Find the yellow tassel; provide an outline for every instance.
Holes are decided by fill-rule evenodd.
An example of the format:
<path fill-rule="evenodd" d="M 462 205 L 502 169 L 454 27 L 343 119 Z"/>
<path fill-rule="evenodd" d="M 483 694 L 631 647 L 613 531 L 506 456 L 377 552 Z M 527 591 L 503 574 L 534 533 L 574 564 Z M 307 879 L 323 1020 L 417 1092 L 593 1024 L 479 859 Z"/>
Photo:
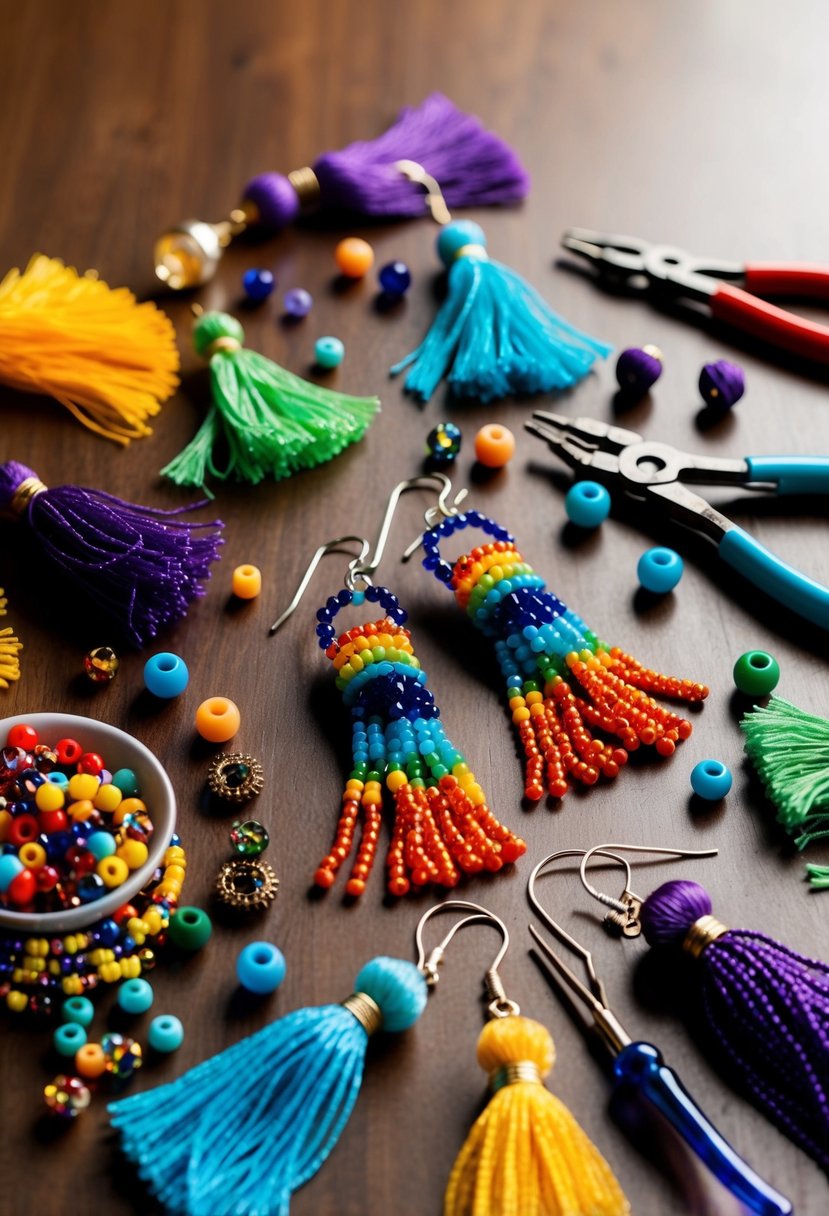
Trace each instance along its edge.
<path fill-rule="evenodd" d="M 478 1062 L 490 1077 L 494 1095 L 474 1125 L 454 1165 L 445 1197 L 444 1216 L 629 1216 L 630 1206 L 609 1166 L 564 1105 L 541 1083 L 554 1064 L 556 1047 L 543 1025 L 519 1015 L 489 1021 L 478 1041 Z"/>
<path fill-rule="evenodd" d="M 17 656 L 22 649 L 22 645 L 10 627 L 0 629 L 0 688 L 8 689 L 10 682 L 17 681 L 20 677 L 20 668 Z M 5 616 L 7 611 L 7 601 L 4 590 L 0 587 L 0 616 Z"/>
<path fill-rule="evenodd" d="M 15 388 L 52 396 L 89 429 L 122 445 L 152 432 L 146 421 L 176 389 L 179 358 L 171 320 L 151 302 L 139 304 L 128 288 L 111 289 L 92 273 L 82 276 L 58 260 L 36 254 L 23 274 L 11 269 L 0 285 L 0 381 Z"/>

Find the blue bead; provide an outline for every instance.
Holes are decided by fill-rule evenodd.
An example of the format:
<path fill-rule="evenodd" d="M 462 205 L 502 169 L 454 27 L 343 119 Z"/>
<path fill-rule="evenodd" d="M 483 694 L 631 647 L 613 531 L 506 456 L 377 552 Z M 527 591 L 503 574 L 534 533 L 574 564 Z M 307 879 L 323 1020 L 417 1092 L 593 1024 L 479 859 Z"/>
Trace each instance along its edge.
<path fill-rule="evenodd" d="M 451 222 L 442 228 L 437 240 L 437 248 L 438 256 L 445 266 L 449 267 L 454 263 L 459 250 L 465 246 L 471 245 L 486 246 L 486 239 L 483 229 L 472 221 L 462 220 Z"/>
<path fill-rule="evenodd" d="M 73 996 L 62 1003 L 62 1015 L 66 1023 L 75 1023 L 84 1028 L 88 1027 L 93 1020 L 95 1011 L 92 1003 L 88 998 L 81 996 Z"/>
<path fill-rule="evenodd" d="M 179 696 L 187 687 L 189 680 L 189 671 L 183 660 L 178 656 L 169 652 L 161 652 L 151 657 L 146 663 L 144 669 L 144 680 L 147 690 L 153 695 L 161 699 L 169 699 Z"/>
<path fill-rule="evenodd" d="M 68 786 L 69 782 L 69 778 L 65 773 L 58 771 L 54 771 L 46 775 L 47 782 L 54 784 L 65 790 Z"/>
<path fill-rule="evenodd" d="M 338 338 L 331 336 L 323 336 L 316 341 L 314 349 L 315 361 L 318 367 L 328 370 L 339 366 L 343 360 L 345 352 L 344 344 Z"/>
<path fill-rule="evenodd" d="M 61 1055 L 72 1058 L 76 1053 L 87 1041 L 87 1034 L 84 1026 L 76 1022 L 68 1022 L 56 1028 L 53 1037 L 53 1044 L 56 1051 Z"/>
<path fill-rule="evenodd" d="M 237 959 L 237 977 L 242 987 L 251 992 L 262 995 L 275 991 L 283 981 L 286 971 L 286 963 L 281 951 L 272 943 L 260 941 L 248 944 L 241 950 Z"/>
<path fill-rule="evenodd" d="M 105 896 L 108 892 L 101 876 L 96 873 L 88 873 L 81 876 L 77 881 L 77 894 L 83 904 L 91 903 Z"/>
<path fill-rule="evenodd" d="M 87 837 L 87 847 L 94 855 L 98 860 L 114 854 L 116 850 L 116 842 L 114 837 L 111 833 L 104 831 L 94 831 Z"/>
<path fill-rule="evenodd" d="M 306 317 L 310 312 L 313 306 L 313 298 L 306 290 L 299 288 L 286 292 L 284 299 L 284 311 L 287 316 L 297 319 Z"/>
<path fill-rule="evenodd" d="M 596 528 L 609 516 L 611 504 L 610 494 L 605 487 L 593 481 L 581 481 L 574 484 L 568 491 L 565 497 L 565 510 L 570 521 L 582 528 Z"/>
<path fill-rule="evenodd" d="M 148 1029 L 148 1044 L 155 1051 L 161 1053 L 169 1053 L 178 1049 L 182 1044 L 184 1037 L 184 1030 L 181 1021 L 173 1015 L 169 1014 L 156 1016 L 151 1022 Z"/>
<path fill-rule="evenodd" d="M 274 275 L 268 269 L 249 269 L 242 275 L 242 283 L 245 294 L 251 301 L 259 302 L 267 298 L 274 291 L 275 282 Z"/>
<path fill-rule="evenodd" d="M 411 285 L 411 274 L 407 265 L 401 261 L 394 261 L 383 266 L 378 273 L 378 277 L 381 288 L 389 296 L 403 296 Z"/>
<path fill-rule="evenodd" d="M 14 879 L 24 868 L 16 855 L 10 853 L 0 856 L 0 892 L 5 892 L 8 888 Z"/>
<path fill-rule="evenodd" d="M 730 769 L 720 761 L 715 759 L 708 759 L 700 762 L 693 768 L 690 779 L 693 792 L 699 797 L 708 801 L 718 801 L 726 796 L 731 788 L 733 779 Z"/>
<path fill-rule="evenodd" d="M 111 919 L 108 919 L 101 922 L 98 928 L 98 933 L 101 945 L 108 948 L 114 946 L 119 940 L 121 933 L 120 927 L 117 922 Z"/>
<path fill-rule="evenodd" d="M 144 1013 L 152 1006 L 154 998 L 152 986 L 145 980 L 141 978 L 132 978 L 122 982 L 117 995 L 117 1003 L 124 1012 L 135 1015 Z"/>
<path fill-rule="evenodd" d="M 683 563 L 679 554 L 668 548 L 656 547 L 647 551 L 640 557 L 637 567 L 637 575 L 642 588 L 653 593 L 662 594 L 671 591 L 680 581 L 683 571 Z"/>

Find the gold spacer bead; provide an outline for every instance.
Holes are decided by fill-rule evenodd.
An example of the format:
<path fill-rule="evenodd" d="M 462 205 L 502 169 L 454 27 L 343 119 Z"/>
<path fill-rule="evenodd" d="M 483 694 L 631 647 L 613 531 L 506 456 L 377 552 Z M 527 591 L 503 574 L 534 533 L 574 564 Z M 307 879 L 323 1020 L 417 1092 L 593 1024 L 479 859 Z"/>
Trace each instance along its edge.
<path fill-rule="evenodd" d="M 364 992 L 350 994 L 342 1003 L 343 1007 L 351 1013 L 363 1027 L 369 1037 L 381 1027 L 383 1018 L 381 1009 L 373 999 Z"/>
<path fill-rule="evenodd" d="M 711 915 L 706 915 L 695 921 L 690 927 L 682 944 L 682 948 L 696 959 L 700 957 L 705 948 L 727 931 L 728 927 Z"/>

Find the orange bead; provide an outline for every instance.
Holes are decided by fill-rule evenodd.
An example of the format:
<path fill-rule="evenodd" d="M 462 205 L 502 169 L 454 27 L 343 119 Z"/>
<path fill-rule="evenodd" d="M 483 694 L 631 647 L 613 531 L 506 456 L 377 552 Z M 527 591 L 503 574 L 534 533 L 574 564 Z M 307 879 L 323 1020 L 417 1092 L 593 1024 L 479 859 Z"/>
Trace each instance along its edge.
<path fill-rule="evenodd" d="M 106 1057 L 102 1046 L 97 1043 L 87 1043 L 78 1049 L 74 1061 L 76 1070 L 79 1075 L 89 1079 L 94 1079 L 101 1076 L 106 1071 Z"/>
<path fill-rule="evenodd" d="M 346 884 L 345 890 L 347 895 L 355 898 L 361 896 L 365 889 L 366 884 L 362 879 L 354 878 L 350 878 Z"/>
<path fill-rule="evenodd" d="M 374 259 L 374 252 L 372 246 L 361 238 L 351 237 L 340 241 L 337 245 L 334 252 L 335 263 L 342 274 L 348 278 L 359 279 L 366 275 L 373 265 Z"/>
<path fill-rule="evenodd" d="M 335 880 L 335 875 L 331 870 L 321 867 L 315 871 L 313 878 L 314 883 L 319 887 L 325 889 L 329 889 L 333 884 Z"/>
<path fill-rule="evenodd" d="M 510 460 L 514 454 L 515 448 L 515 439 L 513 433 L 506 427 L 496 423 L 486 425 L 479 430 L 474 441 L 475 456 L 478 462 L 486 467 L 495 469 L 504 467 Z"/>
<path fill-rule="evenodd" d="M 217 696 L 209 698 L 200 704 L 196 712 L 195 725 L 197 732 L 206 740 L 213 743 L 223 743 L 229 741 L 239 730 L 241 719 L 238 707 L 228 698 Z"/>
<path fill-rule="evenodd" d="M 247 600 L 255 598 L 261 593 L 262 579 L 260 570 L 253 565 L 246 564 L 235 567 L 232 577 L 232 593 L 239 598 Z"/>

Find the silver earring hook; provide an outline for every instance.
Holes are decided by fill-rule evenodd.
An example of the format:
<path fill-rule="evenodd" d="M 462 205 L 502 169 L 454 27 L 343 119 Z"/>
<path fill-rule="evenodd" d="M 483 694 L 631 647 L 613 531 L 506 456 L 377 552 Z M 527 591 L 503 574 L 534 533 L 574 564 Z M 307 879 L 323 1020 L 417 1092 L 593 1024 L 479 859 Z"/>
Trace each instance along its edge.
<path fill-rule="evenodd" d="M 355 584 L 358 579 L 366 586 L 371 585 L 371 579 L 360 569 L 360 565 L 365 559 L 371 544 L 366 538 L 353 535 L 345 535 L 329 541 L 319 546 L 313 555 L 302 579 L 290 603 L 269 629 L 269 634 L 273 635 L 295 611 L 317 567 L 324 556 L 335 551 L 344 551 L 351 558 L 345 578 L 345 586 L 353 592 L 356 588 Z M 361 546 L 359 555 L 355 555 L 348 549 L 342 550 L 342 546 L 353 541 Z"/>
<path fill-rule="evenodd" d="M 438 502 L 426 510 L 425 520 L 429 529 L 442 519 L 459 514 L 458 507 L 467 495 L 467 489 L 463 488 L 456 494 L 452 505 L 448 501 L 453 489 L 450 478 L 443 472 L 434 471 L 399 482 L 392 490 L 387 501 L 386 508 L 371 558 L 367 562 L 362 559 L 354 571 L 361 576 L 374 576 L 383 557 L 397 505 L 402 495 L 410 490 L 421 488 L 439 489 Z M 406 550 L 403 557 L 404 562 L 413 554 L 421 542 L 422 537 L 418 537 L 416 541 Z"/>
<path fill-rule="evenodd" d="M 515 1016 L 521 1012 L 519 1006 L 508 998 L 499 974 L 499 968 L 508 950 L 510 938 L 506 925 L 498 916 L 483 906 L 465 900 L 448 900 L 434 906 L 423 914 L 416 928 L 415 939 L 418 955 L 417 967 L 424 974 L 428 987 L 434 987 L 439 981 L 439 967 L 449 944 L 459 930 L 472 923 L 489 923 L 498 929 L 502 937 L 502 944 L 493 962 L 485 974 L 484 981 L 489 999 L 488 1012 L 491 1017 Z M 423 941 L 423 933 L 426 925 L 432 916 L 448 910 L 461 910 L 473 913 L 454 924 L 442 941 L 427 954 Z"/>
<path fill-rule="evenodd" d="M 689 857 L 709 857 L 717 855 L 718 850 L 694 850 L 611 843 L 605 843 L 584 851 L 579 869 L 579 876 L 585 890 L 595 899 L 611 910 L 605 921 L 607 927 L 620 929 L 624 936 L 635 937 L 641 933 L 640 911 L 643 900 L 630 889 L 631 870 L 628 862 L 609 850 L 618 850 L 626 852 L 655 854 L 680 858 Z M 626 875 L 625 889 L 620 899 L 615 899 L 599 891 L 587 880 L 587 868 L 591 858 L 596 855 L 608 856 L 625 865 Z"/>

